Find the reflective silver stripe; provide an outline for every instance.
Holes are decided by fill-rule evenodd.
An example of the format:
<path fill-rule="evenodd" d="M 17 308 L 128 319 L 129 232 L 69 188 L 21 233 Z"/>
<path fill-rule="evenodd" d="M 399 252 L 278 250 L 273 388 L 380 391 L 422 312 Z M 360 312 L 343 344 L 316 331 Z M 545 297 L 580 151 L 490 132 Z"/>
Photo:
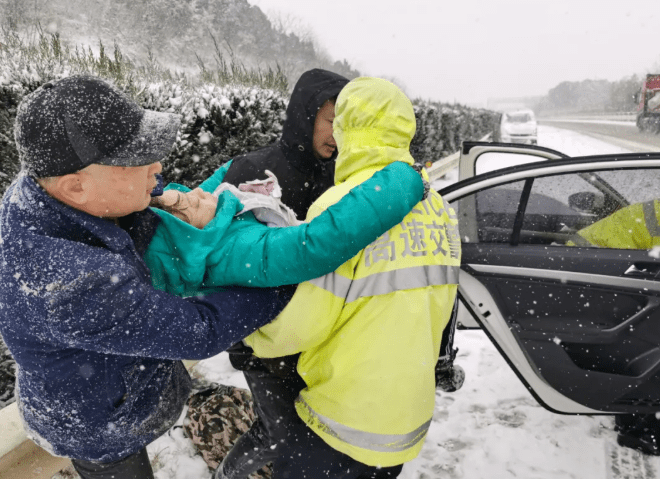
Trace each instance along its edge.
<path fill-rule="evenodd" d="M 333 272 L 321 277 L 311 280 L 310 283 L 333 294 L 338 297 L 342 298 L 346 297 L 351 286 L 351 279 L 345 277 L 335 272 Z"/>
<path fill-rule="evenodd" d="M 655 207 L 655 201 L 651 199 L 651 201 L 643 203 L 642 207 L 645 219 L 646 227 L 650 235 L 654 237 L 660 237 L 660 223 L 657 217 Z"/>
<path fill-rule="evenodd" d="M 312 422 L 321 425 L 322 431 L 348 444 L 368 450 L 372 451 L 389 453 L 404 451 L 412 447 L 424 438 L 430 426 L 431 418 L 415 430 L 406 434 L 380 434 L 361 431 L 339 423 L 316 412 L 299 396 L 297 402 L 309 412 Z"/>
<path fill-rule="evenodd" d="M 320 288 L 324 289 L 341 298 L 345 298 L 345 302 L 349 303 L 363 297 L 382 295 L 397 291 L 408 290 L 430 286 L 458 284 L 459 266 L 437 265 L 427 265 L 400 269 L 373 274 L 361 279 L 350 280 L 336 273 L 332 273 L 320 278 L 315 279 L 310 282 Z"/>

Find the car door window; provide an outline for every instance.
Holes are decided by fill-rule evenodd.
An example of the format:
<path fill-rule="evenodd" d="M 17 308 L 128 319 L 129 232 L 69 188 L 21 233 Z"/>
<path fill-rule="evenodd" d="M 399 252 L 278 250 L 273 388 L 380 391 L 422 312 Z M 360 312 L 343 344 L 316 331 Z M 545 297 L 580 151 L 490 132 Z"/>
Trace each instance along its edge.
<path fill-rule="evenodd" d="M 512 166 L 526 164 L 543 161 L 547 161 L 547 158 L 517 153 L 507 152 L 487 152 L 478 156 L 475 163 L 475 174 L 478 175 Z"/>
<path fill-rule="evenodd" d="M 608 170 L 596 172 L 579 172 L 528 179 L 485 189 L 456 201 L 451 205 L 459 212 L 461 235 L 464 243 L 487 243 L 532 244 L 555 246 L 571 246 L 640 249 L 649 249 L 660 245 L 660 201 L 655 201 L 656 196 L 660 197 L 660 169 L 631 169 L 627 170 Z"/>
<path fill-rule="evenodd" d="M 569 174 L 538 178 L 533 181 L 524 214 L 520 230 L 516 239 L 519 244 L 532 244 L 563 245 L 570 241 L 574 234 L 606 215 L 615 206 L 609 206 L 606 211 L 605 197 L 594 184 L 598 181 L 598 176 L 590 174 Z"/>
<path fill-rule="evenodd" d="M 516 213 L 520 204 L 524 181 L 517 182 L 483 190 L 462 199 L 452 205 L 459 214 L 459 228 L 463 243 L 509 243 L 511 239 Z M 473 210 L 477 214 L 474 216 L 470 215 Z"/>

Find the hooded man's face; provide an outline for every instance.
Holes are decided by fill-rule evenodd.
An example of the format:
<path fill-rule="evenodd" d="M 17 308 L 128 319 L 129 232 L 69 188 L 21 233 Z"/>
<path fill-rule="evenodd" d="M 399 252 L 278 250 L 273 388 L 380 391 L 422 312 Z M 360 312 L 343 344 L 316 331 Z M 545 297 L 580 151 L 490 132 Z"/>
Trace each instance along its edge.
<path fill-rule="evenodd" d="M 313 153 L 316 158 L 321 159 L 328 159 L 332 157 L 337 147 L 336 143 L 333 137 L 333 122 L 335 115 L 335 102 L 332 100 L 327 100 L 318 111 L 314 124 L 313 139 Z"/>

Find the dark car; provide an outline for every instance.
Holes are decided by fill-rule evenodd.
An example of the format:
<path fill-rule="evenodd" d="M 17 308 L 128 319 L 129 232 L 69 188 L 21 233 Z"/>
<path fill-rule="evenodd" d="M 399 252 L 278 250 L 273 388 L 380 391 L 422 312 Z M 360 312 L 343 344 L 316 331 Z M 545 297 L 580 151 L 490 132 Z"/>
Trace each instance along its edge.
<path fill-rule="evenodd" d="M 651 201 L 660 196 L 660 153 L 568 157 L 559 152 L 538 146 L 466 142 L 461 150 L 459 182 L 440 190 L 443 197 L 451 202 L 459 217 L 463 251 L 459 291 L 459 320 L 462 327 L 481 327 L 541 405 L 554 412 L 581 414 L 616 413 L 649 413 L 660 411 L 660 260 L 656 250 L 620 249 L 578 246 L 572 241 L 578 231 L 629 205 Z M 498 165 L 516 163 L 527 163 L 498 170 Z M 660 229 L 657 218 L 646 218 L 653 223 Z"/>

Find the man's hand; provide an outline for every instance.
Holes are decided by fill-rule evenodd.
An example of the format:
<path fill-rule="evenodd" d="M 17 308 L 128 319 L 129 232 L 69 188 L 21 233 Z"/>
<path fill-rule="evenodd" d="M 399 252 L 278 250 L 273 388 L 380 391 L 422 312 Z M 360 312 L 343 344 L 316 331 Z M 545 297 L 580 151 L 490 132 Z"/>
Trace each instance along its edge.
<path fill-rule="evenodd" d="M 152 198 L 151 206 L 157 207 L 198 228 L 201 229 L 214 218 L 217 204 L 217 198 L 199 188 L 197 188 L 187 193 L 175 190 L 167 190 L 161 196 Z"/>

